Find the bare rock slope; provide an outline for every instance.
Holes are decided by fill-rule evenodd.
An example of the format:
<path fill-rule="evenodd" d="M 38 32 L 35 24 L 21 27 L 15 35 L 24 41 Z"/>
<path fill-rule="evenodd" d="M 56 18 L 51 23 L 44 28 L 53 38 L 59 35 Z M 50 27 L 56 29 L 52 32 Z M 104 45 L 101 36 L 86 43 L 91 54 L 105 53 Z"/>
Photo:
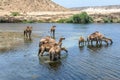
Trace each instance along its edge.
<path fill-rule="evenodd" d="M 31 12 L 46 11 L 63 11 L 67 10 L 67 9 L 57 4 L 50 0 L 0 0 L 0 10 L 8 11 L 12 11 L 16 12 L 14 11 L 19 12 Z"/>

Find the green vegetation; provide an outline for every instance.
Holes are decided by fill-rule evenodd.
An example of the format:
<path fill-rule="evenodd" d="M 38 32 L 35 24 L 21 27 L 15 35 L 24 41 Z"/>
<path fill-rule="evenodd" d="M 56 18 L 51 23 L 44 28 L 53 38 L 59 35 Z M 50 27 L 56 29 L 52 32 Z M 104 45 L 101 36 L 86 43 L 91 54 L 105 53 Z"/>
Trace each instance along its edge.
<path fill-rule="evenodd" d="M 112 23 L 113 22 L 112 18 L 103 18 L 104 23 Z"/>
<path fill-rule="evenodd" d="M 11 16 L 19 16 L 20 15 L 19 12 L 11 12 Z"/>
<path fill-rule="evenodd" d="M 67 19 L 61 19 L 58 21 L 56 22 L 63 23 L 83 23 L 84 24 L 93 22 L 93 19 L 85 12 L 81 12 L 83 13 L 73 15 L 73 16 Z"/>

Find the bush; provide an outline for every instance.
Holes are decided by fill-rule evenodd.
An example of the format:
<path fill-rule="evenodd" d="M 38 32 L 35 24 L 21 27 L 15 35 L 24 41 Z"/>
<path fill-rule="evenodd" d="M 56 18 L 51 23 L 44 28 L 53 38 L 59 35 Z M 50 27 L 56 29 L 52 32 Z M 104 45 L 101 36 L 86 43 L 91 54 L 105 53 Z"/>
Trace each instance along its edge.
<path fill-rule="evenodd" d="M 56 22 L 65 23 L 85 23 L 83 24 L 88 23 L 94 22 L 93 21 L 93 19 L 85 12 L 81 12 L 83 13 L 73 15 L 73 16 L 67 19 L 61 19 L 58 21 Z"/>
<path fill-rule="evenodd" d="M 74 15 L 72 19 L 72 22 L 75 23 L 85 23 L 83 24 L 88 23 L 94 22 L 93 21 L 93 20 L 86 12 L 82 12 L 82 13 Z"/>
<path fill-rule="evenodd" d="M 104 23 L 112 23 L 113 22 L 112 18 L 103 18 Z"/>
<path fill-rule="evenodd" d="M 56 22 L 60 23 L 65 23 L 66 19 L 61 19 Z"/>
<path fill-rule="evenodd" d="M 19 16 L 20 15 L 19 12 L 11 12 L 11 16 Z"/>

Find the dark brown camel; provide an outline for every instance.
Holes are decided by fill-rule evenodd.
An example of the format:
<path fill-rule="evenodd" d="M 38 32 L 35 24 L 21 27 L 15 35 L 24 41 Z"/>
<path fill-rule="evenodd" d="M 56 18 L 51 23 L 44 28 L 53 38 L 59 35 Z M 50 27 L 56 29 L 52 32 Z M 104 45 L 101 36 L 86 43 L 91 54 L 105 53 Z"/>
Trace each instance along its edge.
<path fill-rule="evenodd" d="M 30 39 L 31 39 L 32 27 L 27 26 L 27 27 L 24 31 L 24 37 Z"/>
<path fill-rule="evenodd" d="M 45 43 L 42 43 L 41 46 L 39 42 L 39 46 L 38 57 L 40 53 L 41 57 L 42 56 L 44 52 L 49 52 L 49 51 L 52 47 L 55 43 L 56 44 L 60 47 L 62 46 L 62 40 L 66 39 L 64 38 L 60 38 L 58 44 L 55 40 L 55 42 L 49 42 L 49 41 Z"/>
<path fill-rule="evenodd" d="M 55 38 L 55 30 L 56 26 L 52 26 L 50 30 L 51 33 L 53 38 Z"/>

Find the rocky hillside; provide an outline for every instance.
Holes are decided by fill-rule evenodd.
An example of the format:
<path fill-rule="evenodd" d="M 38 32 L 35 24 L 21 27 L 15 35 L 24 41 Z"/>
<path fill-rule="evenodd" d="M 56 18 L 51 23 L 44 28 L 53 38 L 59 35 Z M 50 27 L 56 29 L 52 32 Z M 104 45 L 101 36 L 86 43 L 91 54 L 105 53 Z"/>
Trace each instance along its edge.
<path fill-rule="evenodd" d="M 0 10 L 9 11 L 11 11 L 16 12 L 14 11 L 19 12 L 32 12 L 47 11 L 63 11 L 67 10 L 67 9 L 55 3 L 50 0 L 0 0 Z"/>

